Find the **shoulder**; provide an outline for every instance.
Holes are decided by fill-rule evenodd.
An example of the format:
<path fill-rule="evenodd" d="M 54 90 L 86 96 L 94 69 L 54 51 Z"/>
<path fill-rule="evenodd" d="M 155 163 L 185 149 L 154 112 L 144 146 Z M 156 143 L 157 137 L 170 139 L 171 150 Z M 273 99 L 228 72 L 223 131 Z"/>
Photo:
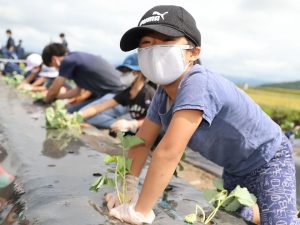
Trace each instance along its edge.
<path fill-rule="evenodd" d="M 179 85 L 178 89 L 178 93 L 185 92 L 186 90 L 190 92 L 191 91 L 207 88 L 209 77 L 206 75 L 208 74 L 206 70 L 202 66 L 198 65 L 194 65 L 188 73 L 183 79 Z"/>
<path fill-rule="evenodd" d="M 79 53 L 77 52 L 71 52 L 67 54 L 64 58 L 62 62 L 62 63 L 75 61 L 78 57 L 79 55 Z"/>
<path fill-rule="evenodd" d="M 209 70 L 206 68 L 200 65 L 194 65 L 187 75 L 185 77 L 181 82 L 179 86 L 179 92 L 183 91 L 184 92 L 188 90 L 189 92 L 194 91 L 198 93 L 203 92 L 212 92 L 210 93 L 216 92 L 225 91 L 227 85 L 233 85 L 232 83 L 225 78 L 219 74 Z"/>

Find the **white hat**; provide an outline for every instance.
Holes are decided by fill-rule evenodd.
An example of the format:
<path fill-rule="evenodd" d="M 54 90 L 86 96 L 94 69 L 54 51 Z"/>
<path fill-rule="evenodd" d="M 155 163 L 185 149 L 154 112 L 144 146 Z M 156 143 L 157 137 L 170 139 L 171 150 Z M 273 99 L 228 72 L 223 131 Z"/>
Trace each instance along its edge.
<path fill-rule="evenodd" d="M 54 67 L 47 67 L 46 65 L 42 65 L 42 67 L 41 71 L 38 75 L 42 77 L 53 78 L 57 77 L 59 73 L 57 69 Z"/>
<path fill-rule="evenodd" d="M 30 54 L 26 59 L 26 66 L 25 70 L 26 72 L 32 70 L 33 68 L 41 65 L 43 61 L 42 62 L 42 58 L 41 55 L 34 53 L 32 54 Z"/>

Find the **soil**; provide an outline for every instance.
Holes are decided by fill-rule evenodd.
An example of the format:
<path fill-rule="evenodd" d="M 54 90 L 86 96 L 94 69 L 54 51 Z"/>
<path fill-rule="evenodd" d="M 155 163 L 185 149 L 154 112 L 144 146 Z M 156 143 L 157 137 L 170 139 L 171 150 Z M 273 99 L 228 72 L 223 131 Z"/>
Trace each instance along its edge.
<path fill-rule="evenodd" d="M 182 171 L 178 171 L 178 177 L 179 177 L 186 181 L 194 187 L 199 190 L 207 189 L 211 189 L 214 188 L 213 183 L 212 185 L 212 180 L 216 179 L 217 177 L 207 172 L 192 165 L 185 162 L 181 162 L 182 166 L 183 164 L 184 170 Z"/>

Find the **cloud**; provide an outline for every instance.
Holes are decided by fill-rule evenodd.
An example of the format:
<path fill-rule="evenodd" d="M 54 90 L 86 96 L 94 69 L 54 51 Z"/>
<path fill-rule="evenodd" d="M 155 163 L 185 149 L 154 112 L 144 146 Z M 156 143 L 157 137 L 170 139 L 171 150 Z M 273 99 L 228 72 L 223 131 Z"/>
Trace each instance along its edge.
<path fill-rule="evenodd" d="M 250 1 L 242 0 L 229 0 L 225 1 L 219 0 L 212 1 L 198 0 L 179 0 L 175 1 L 167 0 L 140 1 L 134 0 L 121 1 L 117 0 L 104 1 L 94 0 L 81 1 L 77 0 L 66 0 L 62 1 L 56 0 L 30 0 L 26 1 L 18 0 L 0 0 L 0 27 L 4 29 L 0 36 L 1 43 L 5 42 L 6 38 L 4 34 L 5 29 L 11 28 L 16 39 L 23 38 L 26 49 L 37 52 L 41 52 L 44 46 L 51 41 L 58 40 L 58 33 L 65 32 L 71 50 L 85 51 L 101 55 L 114 64 L 120 63 L 127 54 L 119 50 L 119 41 L 124 32 L 137 24 L 142 15 L 154 5 L 163 4 L 171 4 L 182 5 L 194 16 L 202 36 L 202 49 L 201 58 L 206 66 L 219 73 L 245 77 L 258 77 L 262 79 L 285 80 L 294 80 L 299 79 L 299 66 L 297 61 L 300 51 L 300 32 L 298 28 L 300 5 L 299 0 L 254 0 Z"/>

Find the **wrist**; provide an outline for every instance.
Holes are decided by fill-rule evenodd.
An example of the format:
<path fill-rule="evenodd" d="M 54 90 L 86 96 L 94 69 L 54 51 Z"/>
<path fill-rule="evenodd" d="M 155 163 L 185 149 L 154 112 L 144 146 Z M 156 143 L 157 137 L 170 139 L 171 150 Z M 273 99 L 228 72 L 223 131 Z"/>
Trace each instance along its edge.
<path fill-rule="evenodd" d="M 141 207 L 138 206 L 138 202 L 135 206 L 133 205 L 132 204 L 132 209 L 133 209 L 136 215 L 141 216 L 145 218 L 153 217 L 154 215 L 154 213 L 152 209 L 146 210 Z"/>
<path fill-rule="evenodd" d="M 135 120 L 132 120 L 130 121 L 131 125 L 130 127 L 130 131 L 135 133 L 137 131 L 138 127 L 138 121 L 134 119 Z"/>
<path fill-rule="evenodd" d="M 137 188 L 138 186 L 139 181 L 139 177 L 129 174 L 127 175 L 126 176 L 126 180 L 127 184 L 133 186 Z"/>

